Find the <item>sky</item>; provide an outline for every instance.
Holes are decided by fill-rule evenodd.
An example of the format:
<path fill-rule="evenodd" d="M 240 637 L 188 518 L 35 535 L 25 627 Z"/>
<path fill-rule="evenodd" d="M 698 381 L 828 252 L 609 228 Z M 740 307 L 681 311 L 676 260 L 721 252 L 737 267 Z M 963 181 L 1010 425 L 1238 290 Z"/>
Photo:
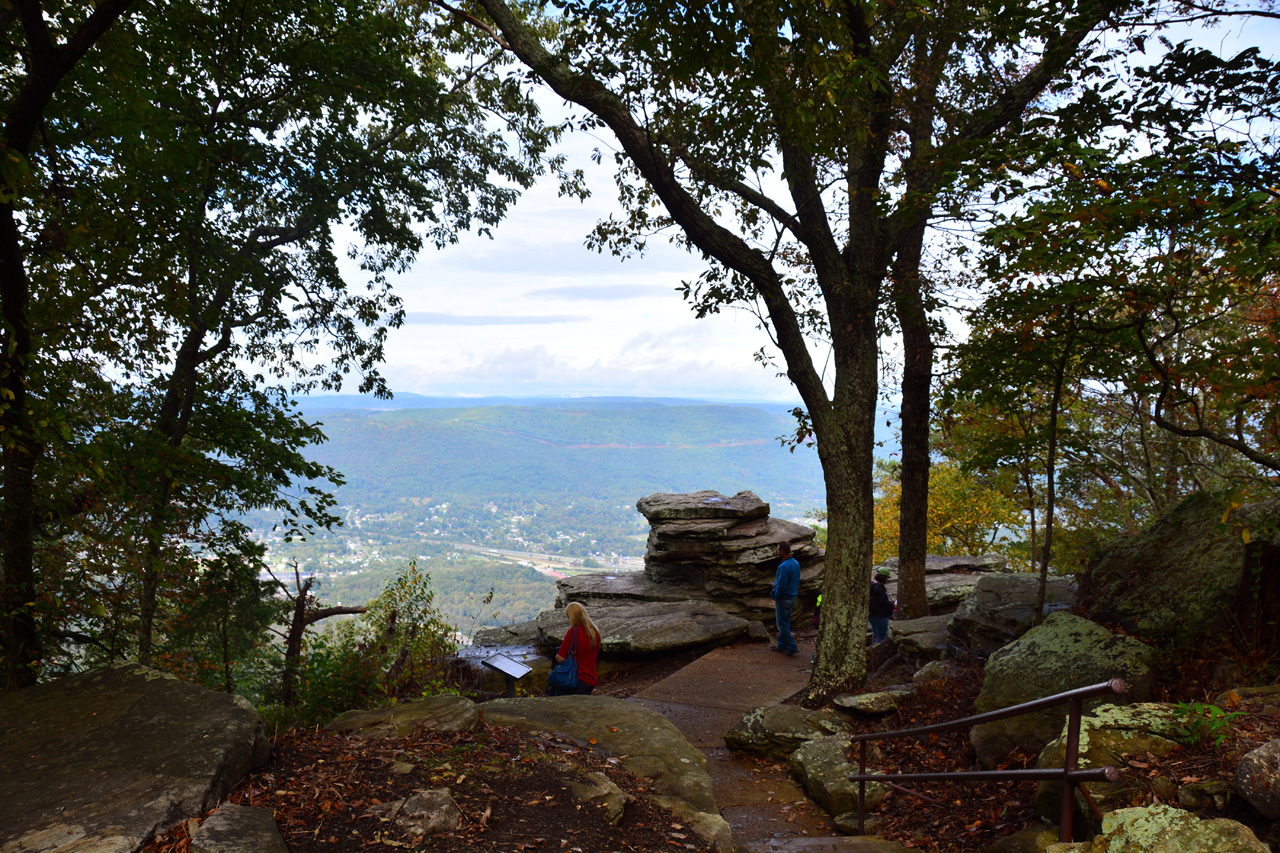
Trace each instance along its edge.
<path fill-rule="evenodd" d="M 409 272 L 392 280 L 407 312 L 405 326 L 390 333 L 384 373 L 394 391 L 444 396 L 628 396 L 799 402 L 789 382 L 754 362 L 752 353 L 769 342 L 754 316 L 734 309 L 698 321 L 678 291 L 681 281 L 693 281 L 702 269 L 699 259 L 660 238 L 643 257 L 624 260 L 587 249 L 583 241 L 596 222 L 616 209 L 611 167 L 592 164 L 589 154 L 598 146 L 610 151 L 601 139 L 580 134 L 561 145 L 574 167 L 585 170 L 593 195 L 586 202 L 558 197 L 554 180 L 546 179 L 527 192 L 489 238 L 466 234 L 457 245 L 438 251 L 427 249 Z"/>
<path fill-rule="evenodd" d="M 697 257 L 661 240 L 653 240 L 646 256 L 624 260 L 587 250 L 583 241 L 595 222 L 617 210 L 609 139 L 578 132 L 561 144 L 572 168 L 583 168 L 593 196 L 585 202 L 558 197 L 554 180 L 546 179 L 524 194 L 490 238 L 467 234 L 445 250 L 426 249 L 410 271 L 393 279 L 407 314 L 405 326 L 390 333 L 384 371 L 392 390 L 437 396 L 617 396 L 680 397 L 710 400 L 799 402 L 789 381 L 755 362 L 753 353 L 770 342 L 754 316 L 737 309 L 697 320 L 678 292 L 681 282 L 695 279 L 703 267 Z M 1271 53 L 1279 40 L 1276 22 L 1253 22 L 1209 32 L 1195 31 L 1198 41 L 1261 45 Z M 554 115 L 564 112 L 559 100 L 548 94 L 543 107 Z M 591 162 L 594 148 L 604 150 L 603 166 Z"/>

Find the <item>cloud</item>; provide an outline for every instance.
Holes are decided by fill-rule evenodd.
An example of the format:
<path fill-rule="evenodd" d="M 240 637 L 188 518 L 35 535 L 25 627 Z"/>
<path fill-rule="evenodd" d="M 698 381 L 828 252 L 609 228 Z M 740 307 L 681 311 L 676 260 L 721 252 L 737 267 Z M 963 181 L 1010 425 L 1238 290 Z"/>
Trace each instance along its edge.
<path fill-rule="evenodd" d="M 405 324 L 461 326 L 543 325 L 569 323 L 577 323 L 589 321 L 590 317 L 583 315 L 464 315 L 429 312 L 406 312 L 404 319 Z"/>
<path fill-rule="evenodd" d="M 577 285 L 542 288 L 526 292 L 525 296 L 531 298 L 552 298 L 570 300 L 608 301 L 655 297 L 670 298 L 675 288 L 631 284 L 633 285 Z"/>

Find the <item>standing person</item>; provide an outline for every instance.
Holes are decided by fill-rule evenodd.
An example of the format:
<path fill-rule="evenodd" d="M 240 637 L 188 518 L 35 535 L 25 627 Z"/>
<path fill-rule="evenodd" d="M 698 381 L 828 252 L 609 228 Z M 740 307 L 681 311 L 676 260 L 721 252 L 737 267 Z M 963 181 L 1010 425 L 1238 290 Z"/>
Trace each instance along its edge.
<path fill-rule="evenodd" d="M 566 608 L 570 626 L 564 637 L 555 657 L 555 662 L 560 663 L 567 659 L 572 651 L 576 659 L 578 684 L 575 689 L 562 690 L 549 685 L 548 695 L 590 695 L 598 682 L 597 669 L 597 661 L 601 640 L 600 632 L 587 614 L 584 606 L 577 602 L 570 602 Z"/>
<path fill-rule="evenodd" d="M 873 644 L 877 644 L 886 639 L 888 634 L 888 625 L 894 610 L 894 604 L 889 598 L 885 584 L 891 574 L 888 568 L 883 566 L 877 569 L 875 579 L 871 582 L 869 609 L 869 620 L 873 635 Z"/>
<path fill-rule="evenodd" d="M 789 543 L 783 542 L 778 545 L 778 553 L 781 561 L 778 567 L 774 585 L 770 593 L 775 602 L 775 613 L 778 632 L 777 644 L 771 649 L 794 657 L 799 651 L 790 629 L 792 611 L 798 594 L 800 575 L 799 563 L 792 557 Z"/>

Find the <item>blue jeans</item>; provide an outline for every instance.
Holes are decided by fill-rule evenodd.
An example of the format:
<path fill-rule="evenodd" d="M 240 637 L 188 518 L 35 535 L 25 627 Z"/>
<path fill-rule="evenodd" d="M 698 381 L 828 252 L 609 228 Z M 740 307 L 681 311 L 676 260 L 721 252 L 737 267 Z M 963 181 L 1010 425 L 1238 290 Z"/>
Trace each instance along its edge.
<path fill-rule="evenodd" d="M 791 621 L 792 611 L 796 600 L 796 596 L 778 596 L 775 600 L 775 612 L 778 635 L 777 646 L 779 650 L 787 652 L 798 652 L 798 647 L 791 633 Z"/>
<path fill-rule="evenodd" d="M 887 639 L 890 617 L 870 617 L 869 620 L 873 635 L 873 644 L 877 644 Z"/>

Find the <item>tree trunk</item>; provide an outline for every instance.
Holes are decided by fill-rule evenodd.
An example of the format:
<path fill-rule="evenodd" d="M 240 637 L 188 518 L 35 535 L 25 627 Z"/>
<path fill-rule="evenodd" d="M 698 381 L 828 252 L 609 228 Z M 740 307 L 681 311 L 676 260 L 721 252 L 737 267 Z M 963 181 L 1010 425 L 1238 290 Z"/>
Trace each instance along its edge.
<path fill-rule="evenodd" d="M 4 323 L 0 361 L 0 433 L 4 438 L 2 549 L 0 616 L 4 645 L 4 690 L 22 687 L 36 683 L 41 652 L 34 609 L 37 594 L 34 571 L 35 493 L 34 466 L 40 449 L 32 430 L 27 389 L 32 352 L 32 341 L 28 315 L 29 284 L 21 259 L 21 249 L 12 204 L 0 205 L 0 310 Z"/>
<path fill-rule="evenodd" d="M 918 270 L 912 281 L 899 282 L 896 307 L 903 338 L 903 368 L 901 414 L 901 473 L 898 599 L 899 608 L 906 619 L 922 618 L 930 614 L 925 582 L 925 561 L 927 549 L 930 453 L 930 396 L 933 360 L 933 344 L 921 296 Z"/>
<path fill-rule="evenodd" d="M 1052 541 L 1054 529 L 1056 456 L 1058 432 L 1058 421 L 1067 362 L 1073 346 L 1073 335 L 1068 334 L 1063 351 L 1055 366 L 1053 395 L 1051 400 L 1046 463 L 1046 503 L 1044 541 L 1039 573 L 1039 581 L 1034 624 L 1039 625 L 1043 621 L 1046 596 L 1047 579 L 1052 553 Z"/>

